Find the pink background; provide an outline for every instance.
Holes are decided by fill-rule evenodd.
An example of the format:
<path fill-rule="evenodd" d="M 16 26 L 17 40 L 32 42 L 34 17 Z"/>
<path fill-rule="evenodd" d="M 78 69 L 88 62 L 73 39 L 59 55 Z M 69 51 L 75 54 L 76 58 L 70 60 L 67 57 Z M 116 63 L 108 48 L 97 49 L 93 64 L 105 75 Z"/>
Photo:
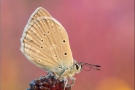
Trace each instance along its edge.
<path fill-rule="evenodd" d="M 134 86 L 134 11 L 134 0 L 1 0 L 1 44 L 1 60 L 2 69 L 1 78 L 2 90 L 24 90 L 29 88 L 29 83 L 37 77 L 43 76 L 47 73 L 29 62 L 25 57 L 20 51 L 20 39 L 22 35 L 23 30 L 30 16 L 34 11 L 38 7 L 42 7 L 46 9 L 50 14 L 64 26 L 68 33 L 72 52 L 74 59 L 79 62 L 81 61 L 93 64 L 97 64 L 102 66 L 101 71 L 92 70 L 89 72 L 83 71 L 79 74 L 75 75 L 76 79 L 75 85 L 72 90 L 133 90 Z"/>

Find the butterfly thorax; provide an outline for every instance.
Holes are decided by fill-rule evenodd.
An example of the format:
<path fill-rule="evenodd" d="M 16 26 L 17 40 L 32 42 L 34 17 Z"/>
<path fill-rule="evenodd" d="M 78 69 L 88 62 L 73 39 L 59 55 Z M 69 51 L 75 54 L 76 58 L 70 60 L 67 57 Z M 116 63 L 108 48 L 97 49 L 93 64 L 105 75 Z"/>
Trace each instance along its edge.
<path fill-rule="evenodd" d="M 72 66 L 67 68 L 58 68 L 52 72 L 56 75 L 57 78 L 68 78 L 73 77 L 75 73 L 79 73 L 80 72 L 82 68 L 81 65 L 80 65 L 76 63 Z"/>

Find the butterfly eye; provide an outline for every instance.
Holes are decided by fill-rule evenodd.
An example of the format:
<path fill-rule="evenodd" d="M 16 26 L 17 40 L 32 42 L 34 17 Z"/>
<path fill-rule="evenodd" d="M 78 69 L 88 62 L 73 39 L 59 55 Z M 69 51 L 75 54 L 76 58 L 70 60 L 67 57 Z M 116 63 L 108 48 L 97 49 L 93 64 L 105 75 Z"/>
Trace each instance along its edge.
<path fill-rule="evenodd" d="M 74 64 L 76 65 L 76 69 L 78 70 L 79 68 L 78 64 Z"/>

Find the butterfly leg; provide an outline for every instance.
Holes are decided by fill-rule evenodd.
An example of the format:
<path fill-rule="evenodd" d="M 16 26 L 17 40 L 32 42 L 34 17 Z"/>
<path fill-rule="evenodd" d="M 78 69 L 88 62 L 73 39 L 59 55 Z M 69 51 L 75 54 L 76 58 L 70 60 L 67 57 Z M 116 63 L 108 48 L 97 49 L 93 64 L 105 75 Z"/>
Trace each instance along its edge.
<path fill-rule="evenodd" d="M 64 80 L 64 90 L 65 90 L 66 87 L 68 83 L 68 81 L 65 77 Z"/>
<path fill-rule="evenodd" d="M 72 77 L 69 78 L 73 81 L 72 82 L 70 85 L 72 87 L 74 85 L 76 78 Z"/>
<path fill-rule="evenodd" d="M 51 72 L 56 76 L 57 80 L 59 78 L 58 74 L 53 71 Z"/>

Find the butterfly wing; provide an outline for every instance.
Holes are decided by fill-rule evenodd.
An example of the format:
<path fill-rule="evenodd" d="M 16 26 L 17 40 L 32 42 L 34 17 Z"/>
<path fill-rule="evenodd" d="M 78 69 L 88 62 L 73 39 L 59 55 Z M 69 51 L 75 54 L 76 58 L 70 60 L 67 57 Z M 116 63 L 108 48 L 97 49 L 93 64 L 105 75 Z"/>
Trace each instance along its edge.
<path fill-rule="evenodd" d="M 31 16 L 24 30 L 21 40 L 21 47 L 20 49 L 27 58 L 29 60 L 37 66 L 47 71 L 54 70 L 59 67 L 64 68 L 65 68 L 69 67 L 73 65 L 73 61 L 72 54 L 69 43 L 68 38 L 68 36 L 64 28 L 58 21 L 51 17 L 51 16 L 47 11 L 40 7 L 41 8 L 37 8 L 36 10 Z"/>

